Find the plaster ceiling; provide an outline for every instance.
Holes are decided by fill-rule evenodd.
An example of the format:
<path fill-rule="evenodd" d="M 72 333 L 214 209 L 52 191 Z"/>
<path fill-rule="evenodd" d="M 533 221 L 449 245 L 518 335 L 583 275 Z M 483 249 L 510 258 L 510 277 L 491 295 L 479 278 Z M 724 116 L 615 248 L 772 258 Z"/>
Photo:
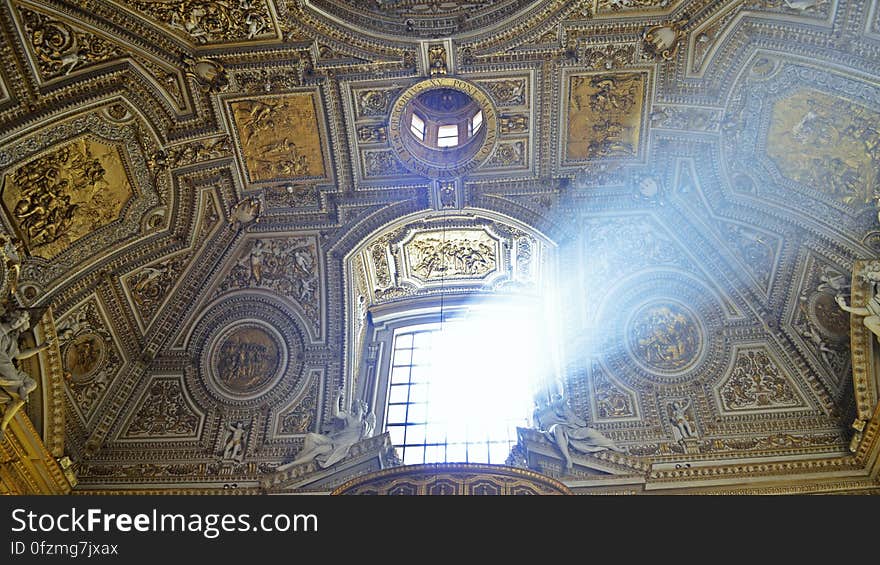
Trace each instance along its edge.
<path fill-rule="evenodd" d="M 417 1 L 413 0 L 53 1 L 5 0 L 0 11 L 0 158 L 4 230 L 22 239 L 28 252 L 20 280 L 20 299 L 28 306 L 52 306 L 65 373 L 66 447 L 79 466 L 81 488 L 254 484 L 301 449 L 303 435 L 329 420 L 332 391 L 351 380 L 362 324 L 357 299 L 374 306 L 429 290 L 430 274 L 413 269 L 409 284 L 383 277 L 381 260 L 410 252 L 403 241 L 429 241 L 431 214 L 445 213 L 474 242 L 510 241 L 553 256 L 565 309 L 561 331 L 566 392 L 574 409 L 628 450 L 624 463 L 633 469 L 698 462 L 758 461 L 769 475 L 792 473 L 779 461 L 803 461 L 799 474 L 847 469 L 854 413 L 849 321 L 832 299 L 847 292 L 854 262 L 877 253 L 875 192 L 880 178 L 880 4 L 845 0 L 753 0 Z M 394 110 L 400 95 L 431 75 L 462 80 L 496 113 L 495 136 L 477 165 L 446 174 L 419 174 L 395 143 Z M 238 420 L 249 426 L 244 462 L 230 469 L 218 463 L 228 425 Z M 227 375 L 237 351 L 250 346 L 274 353 L 255 362 L 261 369 L 248 377 Z M 262 203 L 258 223 L 234 220 L 249 197 Z M 685 442 L 671 420 L 683 405 L 690 432 Z M 480 290 L 500 284 L 477 266 Z M 512 267 L 512 281 L 535 282 Z"/>

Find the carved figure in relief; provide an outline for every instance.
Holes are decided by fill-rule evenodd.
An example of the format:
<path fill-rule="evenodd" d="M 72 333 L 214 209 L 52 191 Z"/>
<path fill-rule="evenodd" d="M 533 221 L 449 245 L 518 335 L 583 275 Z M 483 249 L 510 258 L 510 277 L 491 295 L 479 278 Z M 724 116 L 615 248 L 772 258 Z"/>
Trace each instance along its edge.
<path fill-rule="evenodd" d="M 673 436 L 676 441 L 680 441 L 684 439 L 696 437 L 696 430 L 692 418 L 688 412 L 691 405 L 690 400 L 683 402 L 675 399 L 670 406 L 670 421 L 673 426 Z"/>
<path fill-rule="evenodd" d="M 22 241 L 0 234 L 0 256 L 4 260 L 4 265 L 7 270 L 9 279 L 8 284 L 8 295 L 10 299 L 16 294 L 18 287 L 18 280 L 20 276 L 21 266 L 21 258 L 24 254 Z"/>
<path fill-rule="evenodd" d="M 300 287 L 299 301 L 304 302 L 310 301 L 314 295 L 316 281 L 316 277 L 311 277 L 302 279 Z"/>
<path fill-rule="evenodd" d="M 586 421 L 577 416 L 560 394 L 556 394 L 548 401 L 542 401 L 537 403 L 533 413 L 533 423 L 547 438 L 557 446 L 565 461 L 565 469 L 570 470 L 573 466 L 571 452 L 590 453 L 606 450 L 610 450 L 622 453 L 626 451 L 618 446 L 610 439 L 594 428 L 588 426 Z"/>
<path fill-rule="evenodd" d="M 254 136 L 265 130 L 270 130 L 275 127 L 275 123 L 273 115 L 277 108 L 278 104 L 270 104 L 254 100 L 250 101 L 246 101 L 251 105 L 249 111 L 242 122 L 243 128 L 246 133 L 242 141 L 246 146 Z M 245 109 L 244 102 L 241 107 Z"/>
<path fill-rule="evenodd" d="M 267 27 L 267 25 L 263 18 L 252 12 L 248 12 L 245 18 L 244 23 L 247 29 L 247 38 L 252 39 L 264 31 Z"/>
<path fill-rule="evenodd" d="M 0 424 L 0 438 L 15 414 L 26 402 L 29 394 L 36 389 L 37 385 L 35 380 L 18 368 L 16 361 L 31 357 L 49 347 L 48 342 L 36 347 L 23 350 L 19 350 L 19 338 L 22 333 L 30 328 L 30 320 L 28 311 L 16 309 L 5 313 L 0 320 L 0 403 L 4 408 L 3 418 Z"/>
<path fill-rule="evenodd" d="M 791 131 L 793 137 L 803 144 L 820 143 L 833 143 L 839 136 L 839 135 L 830 118 L 815 105 L 811 105 L 816 109 L 811 109 L 805 113 Z"/>
<path fill-rule="evenodd" d="M 134 280 L 133 290 L 136 296 L 139 297 L 150 295 L 158 288 L 157 280 L 161 277 L 169 274 L 171 265 L 167 261 L 154 266 L 148 266 L 144 267 Z"/>
<path fill-rule="evenodd" d="M 234 461 L 242 464 L 244 456 L 244 439 L 247 428 L 240 422 L 236 422 L 234 425 L 230 424 L 227 425 L 228 432 L 226 438 L 225 446 L 223 456 L 223 460 Z"/>
<path fill-rule="evenodd" d="M 277 467 L 276 471 L 282 471 L 295 466 L 314 461 L 322 468 L 326 468 L 344 459 L 353 445 L 361 440 L 370 436 L 375 425 L 375 416 L 368 408 L 367 404 L 362 400 L 356 400 L 350 412 L 341 408 L 343 390 L 339 388 L 333 410 L 333 417 L 337 425 L 336 429 L 326 434 L 307 433 L 303 448 L 294 460 L 286 464 Z"/>
<path fill-rule="evenodd" d="M 256 240 L 253 245 L 248 256 L 247 256 L 249 268 L 253 279 L 257 285 L 261 284 L 262 278 L 262 269 L 263 257 L 265 253 L 264 245 L 262 240 Z"/>

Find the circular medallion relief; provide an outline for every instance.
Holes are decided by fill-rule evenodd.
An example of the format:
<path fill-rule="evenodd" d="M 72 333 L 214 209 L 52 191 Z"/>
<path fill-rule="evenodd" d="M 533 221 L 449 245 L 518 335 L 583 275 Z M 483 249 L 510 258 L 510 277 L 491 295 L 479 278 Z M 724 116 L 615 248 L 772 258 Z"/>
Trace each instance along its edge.
<path fill-rule="evenodd" d="M 440 77 L 419 82 L 403 92 L 393 104 L 389 124 L 389 137 L 394 151 L 405 167 L 414 173 L 431 178 L 452 178 L 464 175 L 479 166 L 493 151 L 497 135 L 497 114 L 488 97 L 480 88 L 468 82 L 456 78 Z"/>
<path fill-rule="evenodd" d="M 692 367 L 699 357 L 702 349 L 702 332 L 696 316 L 683 305 L 669 301 L 648 303 L 637 309 L 627 325 L 627 345 L 631 354 L 637 362 L 649 371 L 664 373 L 680 373 Z"/>
<path fill-rule="evenodd" d="M 83 384 L 89 382 L 95 375 L 99 368 L 103 366 L 106 354 L 103 338 L 95 333 L 84 333 L 77 336 L 66 345 L 62 354 L 64 367 L 72 382 L 76 384 Z"/>
<path fill-rule="evenodd" d="M 283 339 L 274 329 L 267 325 L 254 321 L 250 321 L 234 325 L 217 335 L 211 347 L 210 358 L 210 382 L 222 393 L 238 399 L 255 397 L 263 393 L 275 383 L 283 372 L 287 362 L 287 355 Z"/>

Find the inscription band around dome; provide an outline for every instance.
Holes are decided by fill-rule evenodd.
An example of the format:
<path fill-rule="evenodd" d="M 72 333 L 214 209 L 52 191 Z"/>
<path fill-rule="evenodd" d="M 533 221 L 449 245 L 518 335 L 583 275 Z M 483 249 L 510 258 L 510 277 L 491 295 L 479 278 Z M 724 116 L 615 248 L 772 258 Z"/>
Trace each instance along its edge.
<path fill-rule="evenodd" d="M 405 167 L 414 173 L 436 179 L 456 178 L 471 172 L 487 159 L 495 147 L 497 136 L 497 114 L 488 95 L 475 85 L 462 79 L 447 77 L 441 77 L 425 80 L 415 84 L 403 92 L 392 105 L 389 123 L 389 137 L 392 148 Z M 472 98 L 483 112 L 483 125 L 485 132 L 481 143 L 475 151 L 464 154 L 449 153 L 455 157 L 448 162 L 431 162 L 414 155 L 407 146 L 404 136 L 408 135 L 409 124 L 402 124 L 407 108 L 414 99 L 423 93 L 440 88 L 449 88 L 466 94 Z"/>

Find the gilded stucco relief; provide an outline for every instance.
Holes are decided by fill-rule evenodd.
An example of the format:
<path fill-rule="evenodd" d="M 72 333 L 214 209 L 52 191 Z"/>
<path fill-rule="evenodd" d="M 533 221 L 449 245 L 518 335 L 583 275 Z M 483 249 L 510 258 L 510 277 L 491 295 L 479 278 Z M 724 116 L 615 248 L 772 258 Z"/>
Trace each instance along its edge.
<path fill-rule="evenodd" d="M 744 268 L 750 274 L 761 289 L 766 292 L 770 290 L 775 267 L 778 260 L 780 237 L 739 224 L 727 222 L 720 222 L 719 227 L 726 245 L 733 251 Z"/>
<path fill-rule="evenodd" d="M 796 386 L 763 349 L 744 349 L 737 352 L 732 371 L 724 380 L 719 389 L 719 396 L 723 410 L 729 412 L 768 410 L 782 410 L 803 409 L 806 405 Z"/>
<path fill-rule="evenodd" d="M 857 208 L 871 203 L 875 197 L 873 188 L 880 172 L 880 115 L 860 105 L 816 91 L 802 90 L 774 103 L 767 140 L 767 153 L 785 176 L 812 189 L 823 193 L 838 202 Z"/>
<path fill-rule="evenodd" d="M 213 193 L 207 192 L 201 196 L 201 206 L 198 227 L 195 234 L 192 249 L 168 256 L 121 277 L 126 294 L 132 304 L 139 328 L 143 331 L 150 325 L 168 299 L 174 287 L 189 264 L 195 249 L 202 245 L 219 224 L 220 216 Z M 164 219 L 161 215 L 157 219 Z"/>
<path fill-rule="evenodd" d="M 3 190 L 3 204 L 7 213 L 15 222 L 18 232 L 30 254 L 50 259 L 61 253 L 78 240 L 118 219 L 123 208 L 135 193 L 129 181 L 125 164 L 117 146 L 100 142 L 89 137 L 83 137 L 23 164 L 5 176 Z"/>
<path fill-rule="evenodd" d="M 315 93 L 309 92 L 275 97 L 246 99 L 232 102 L 230 107 L 246 168 L 251 182 L 258 182 L 282 179 L 321 178 L 325 177 L 325 170 L 321 129 L 318 120 L 317 98 Z"/>
<path fill-rule="evenodd" d="M 677 372 L 685 370 L 697 360 L 702 347 L 702 332 L 693 313 L 683 305 L 672 302 L 658 302 L 644 306 L 636 312 L 629 323 L 629 347 L 636 360 L 654 371 L 663 372 Z"/>
<path fill-rule="evenodd" d="M 163 0 L 123 0 L 123 3 L 165 25 L 171 31 L 197 44 L 212 44 L 264 39 L 275 36 L 274 22 L 268 4 L 265 0 L 243 1 L 187 0 L 180 2 L 170 2 Z"/>
<path fill-rule="evenodd" d="M 321 375 L 320 371 L 314 371 L 310 374 L 308 387 L 304 394 L 295 401 L 293 405 L 281 410 L 277 420 L 276 436 L 302 435 L 312 430 L 317 426 L 318 400 L 318 388 Z"/>
<path fill-rule="evenodd" d="M 47 80 L 67 75 L 76 70 L 123 57 L 127 54 L 121 47 L 105 39 L 77 28 L 50 16 L 19 6 L 18 9 L 29 40 L 28 44 L 34 55 L 39 74 L 43 80 Z"/>
<path fill-rule="evenodd" d="M 592 369 L 590 377 L 592 391 L 590 395 L 593 412 L 597 421 L 606 421 L 635 420 L 639 418 L 638 407 L 635 393 L 630 389 L 609 375 L 597 363 Z"/>
<path fill-rule="evenodd" d="M 267 289 L 299 306 L 305 319 L 316 334 L 320 332 L 322 295 L 320 286 L 321 280 L 317 241 L 311 235 L 302 237 L 269 237 L 250 240 L 238 254 L 227 275 L 220 283 L 214 295 L 219 296 L 230 291 L 249 289 Z"/>
<path fill-rule="evenodd" d="M 447 232 L 441 231 L 420 232 L 402 247 L 408 266 L 408 270 L 414 277 L 426 282 L 442 280 L 469 279 L 480 279 L 497 269 L 497 252 L 498 242 L 482 231 L 451 230 Z"/>
<path fill-rule="evenodd" d="M 620 74 L 592 74 L 571 76 L 568 81 L 568 96 L 567 100 L 568 118 L 566 133 L 565 158 L 574 161 L 599 158 L 629 158 L 638 156 L 644 103 L 646 75 L 641 73 Z"/>
<path fill-rule="evenodd" d="M 198 411 L 185 392 L 180 377 L 155 377 L 146 388 L 134 411 L 133 417 L 121 434 L 121 439 L 134 440 L 147 440 L 157 438 L 180 439 L 197 439 L 204 417 Z"/>
<path fill-rule="evenodd" d="M 122 355 L 102 307 L 94 297 L 84 302 L 74 310 L 59 318 L 57 323 L 59 344 L 68 397 L 72 404 L 75 413 L 84 423 L 89 421 L 102 401 L 124 363 Z"/>

